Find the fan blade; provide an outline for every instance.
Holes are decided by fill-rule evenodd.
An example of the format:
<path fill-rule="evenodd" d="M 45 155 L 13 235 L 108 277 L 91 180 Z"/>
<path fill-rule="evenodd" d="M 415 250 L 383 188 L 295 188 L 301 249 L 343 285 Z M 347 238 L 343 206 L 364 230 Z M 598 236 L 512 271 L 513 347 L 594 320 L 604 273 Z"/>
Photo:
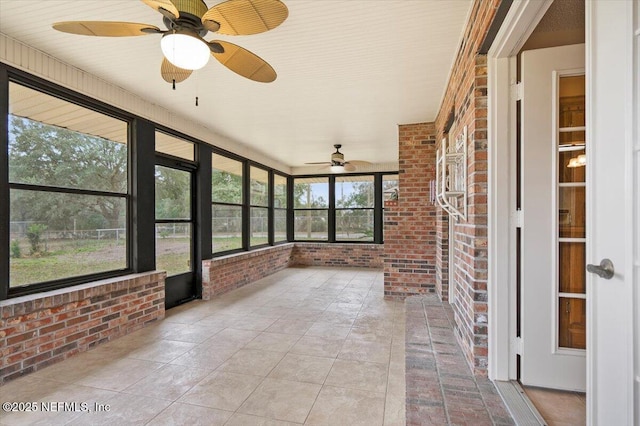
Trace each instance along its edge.
<path fill-rule="evenodd" d="M 348 162 L 344 164 L 345 171 L 354 171 L 356 170 L 356 166 Z"/>
<path fill-rule="evenodd" d="M 67 21 L 54 23 L 52 27 L 59 31 L 79 35 L 93 36 L 116 37 L 141 36 L 156 33 L 162 33 L 160 29 L 152 25 L 147 24 L 124 22 L 102 21 Z"/>
<path fill-rule="evenodd" d="M 286 5 L 278 0 L 229 0 L 212 7 L 202 17 L 202 21 L 206 28 L 219 26 L 218 33 L 228 35 L 250 35 L 264 32 L 275 28 L 288 18 L 288 9 Z M 206 22 L 212 22 L 216 24 L 209 24 Z"/>
<path fill-rule="evenodd" d="M 356 160 L 352 160 L 354 161 L 350 161 L 346 162 L 346 164 L 350 164 L 356 166 L 367 166 L 373 164 L 371 163 L 366 161 Z"/>
<path fill-rule="evenodd" d="M 308 162 L 303 164 L 310 165 L 329 165 L 332 163 L 330 162 Z"/>
<path fill-rule="evenodd" d="M 164 16 L 170 19 L 175 19 L 179 17 L 179 12 L 175 5 L 173 4 L 171 0 L 142 0 L 145 4 L 162 14 Z"/>
<path fill-rule="evenodd" d="M 277 76 L 276 72 L 269 64 L 253 53 L 235 44 L 218 40 L 213 41 L 219 44 L 224 49 L 224 53 L 218 53 L 212 52 L 212 55 L 222 64 L 231 70 L 238 74 L 254 81 L 266 83 L 274 81 Z"/>
<path fill-rule="evenodd" d="M 187 70 L 177 67 L 170 62 L 164 57 L 161 66 L 161 75 L 164 80 L 170 83 L 177 83 L 181 82 L 185 80 L 192 74 L 192 70 Z"/>

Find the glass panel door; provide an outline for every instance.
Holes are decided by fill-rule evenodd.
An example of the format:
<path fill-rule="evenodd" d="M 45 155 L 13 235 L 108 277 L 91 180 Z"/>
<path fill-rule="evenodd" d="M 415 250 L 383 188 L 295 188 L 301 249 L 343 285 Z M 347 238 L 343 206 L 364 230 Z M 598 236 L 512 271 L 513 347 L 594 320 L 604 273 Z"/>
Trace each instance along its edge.
<path fill-rule="evenodd" d="M 156 228 L 156 269 L 167 271 L 167 277 L 165 291 L 166 308 L 174 306 L 184 301 L 189 300 L 195 296 L 193 233 L 194 228 L 192 210 L 193 203 L 192 194 L 192 173 L 187 170 L 178 169 L 166 166 L 156 165 L 155 170 L 155 206 Z"/>
<path fill-rule="evenodd" d="M 585 132 L 586 128 L 585 115 L 585 75 L 560 77 L 559 81 L 558 142 L 558 235 L 558 348 L 586 349 L 586 283 L 585 279 L 586 211 L 586 150 Z"/>

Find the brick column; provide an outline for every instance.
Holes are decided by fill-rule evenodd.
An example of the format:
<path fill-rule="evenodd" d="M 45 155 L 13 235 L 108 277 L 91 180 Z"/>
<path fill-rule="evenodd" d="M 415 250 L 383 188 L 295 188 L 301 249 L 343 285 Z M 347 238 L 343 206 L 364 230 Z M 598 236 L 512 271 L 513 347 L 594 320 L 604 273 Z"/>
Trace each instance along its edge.
<path fill-rule="evenodd" d="M 385 225 L 384 294 L 388 297 L 403 297 L 416 294 L 431 293 L 436 291 L 436 207 L 430 203 L 430 181 L 435 179 L 435 166 L 436 144 L 434 123 L 399 125 L 399 198 L 397 206 L 390 206 L 385 209 Z"/>

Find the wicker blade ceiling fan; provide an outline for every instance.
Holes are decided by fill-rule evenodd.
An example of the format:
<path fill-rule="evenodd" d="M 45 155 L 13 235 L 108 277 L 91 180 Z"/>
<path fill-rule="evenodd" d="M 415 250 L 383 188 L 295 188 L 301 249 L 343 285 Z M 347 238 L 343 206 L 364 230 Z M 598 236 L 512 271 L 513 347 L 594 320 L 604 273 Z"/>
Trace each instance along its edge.
<path fill-rule="evenodd" d="M 331 171 L 335 173 L 339 173 L 345 171 L 351 172 L 356 171 L 358 166 L 367 166 L 372 164 L 366 161 L 356 160 L 349 161 L 345 161 L 343 153 L 338 150 L 343 146 L 340 144 L 334 144 L 335 152 L 331 154 L 331 161 L 327 162 L 309 162 L 304 164 L 311 165 L 326 165 Z"/>
<path fill-rule="evenodd" d="M 288 18 L 288 8 L 279 0 L 229 0 L 209 8 L 202 0 L 140 0 L 163 15 L 163 22 L 167 29 L 163 30 L 153 25 L 139 23 L 106 21 L 69 21 L 53 23 L 52 27 L 58 31 L 78 35 L 109 37 L 125 37 L 158 34 L 162 35 L 161 46 L 164 56 L 161 68 L 161 75 L 165 81 L 174 83 L 183 81 L 191 75 L 192 71 L 204 67 L 211 56 L 215 57 L 220 63 L 235 73 L 254 81 L 267 83 L 275 80 L 277 76 L 276 72 L 267 62 L 248 50 L 229 42 L 218 40 L 205 41 L 203 37 L 209 32 L 227 35 L 253 35 L 274 29 Z"/>

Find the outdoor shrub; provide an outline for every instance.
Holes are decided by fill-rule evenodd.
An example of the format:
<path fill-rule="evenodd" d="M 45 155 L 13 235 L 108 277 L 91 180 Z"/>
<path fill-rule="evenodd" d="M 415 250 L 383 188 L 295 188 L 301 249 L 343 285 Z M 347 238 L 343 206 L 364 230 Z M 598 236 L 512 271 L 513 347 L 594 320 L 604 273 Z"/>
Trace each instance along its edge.
<path fill-rule="evenodd" d="M 31 248 L 31 254 L 39 253 L 41 250 L 41 241 L 42 233 L 47 229 L 46 225 L 42 224 L 31 224 L 27 229 L 26 234 L 30 244 Z"/>
<path fill-rule="evenodd" d="M 21 250 L 20 245 L 18 240 L 12 240 L 10 245 L 11 257 L 16 258 L 20 258 L 21 256 Z"/>

